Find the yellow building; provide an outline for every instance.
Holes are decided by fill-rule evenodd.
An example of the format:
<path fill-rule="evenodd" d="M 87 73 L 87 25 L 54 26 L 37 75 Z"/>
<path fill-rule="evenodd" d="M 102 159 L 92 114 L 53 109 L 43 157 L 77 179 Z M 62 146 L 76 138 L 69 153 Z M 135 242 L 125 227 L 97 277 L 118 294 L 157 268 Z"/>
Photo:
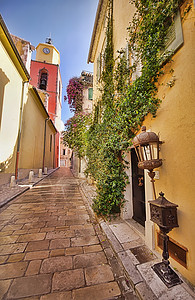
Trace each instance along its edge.
<path fill-rule="evenodd" d="M 164 66 L 164 74 L 159 81 L 157 97 L 162 100 L 155 119 L 149 113 L 143 122 L 148 131 L 153 131 L 158 134 L 163 142 L 160 153 L 163 160 L 163 165 L 156 171 L 156 189 L 158 193 L 163 191 L 168 200 L 178 205 L 178 217 L 179 227 L 170 232 L 170 248 L 171 256 L 170 260 L 173 267 L 178 269 L 184 278 L 192 284 L 195 284 L 195 237 L 193 229 L 195 226 L 195 211 L 194 196 L 195 192 L 194 175 L 194 140 L 195 124 L 194 120 L 195 112 L 194 98 L 195 92 L 195 58 L 194 54 L 195 44 L 194 15 L 195 13 L 194 2 L 190 1 L 184 1 L 176 17 L 175 24 L 177 24 L 175 29 L 174 46 L 174 54 L 172 62 Z M 160 243 L 158 237 L 158 229 L 150 219 L 150 211 L 148 201 L 153 199 L 152 185 L 146 171 L 138 170 L 137 165 L 137 159 L 133 147 L 127 155 L 129 166 L 128 174 L 130 184 L 127 186 L 125 194 L 126 202 L 120 217 L 130 221 L 139 230 L 144 234 L 145 243 L 150 249 L 160 251 Z M 106 37 L 105 24 L 108 0 L 100 0 L 97 11 L 88 58 L 88 62 L 94 63 L 94 78 L 93 82 L 94 92 L 93 100 L 95 104 L 101 97 L 98 84 L 98 80 L 102 71 L 100 62 L 105 49 Z M 118 56 L 117 50 L 123 49 L 127 48 L 128 33 L 127 29 L 135 11 L 135 7 L 126 0 L 113 0 L 113 36 L 114 58 Z M 191 9 L 186 13 L 188 6 L 191 5 Z M 143 186 L 140 193 L 139 186 Z M 174 70 L 174 73 L 169 71 Z"/>
<path fill-rule="evenodd" d="M 0 79 L 2 83 L 0 89 L 0 153 L 1 173 L 9 173 L 14 174 L 15 170 L 16 157 L 17 147 L 18 135 L 20 128 L 20 124 L 22 105 L 23 102 L 26 97 L 28 88 L 27 85 L 30 77 L 18 52 L 13 42 L 5 24 L 1 16 L 0 17 L 0 58 L 1 56 L 0 65 Z M 0 177 L 2 182 L 7 182 L 10 176 L 5 175 Z"/>
<path fill-rule="evenodd" d="M 20 38 L 14 37 L 14 40 L 17 41 L 18 50 L 15 45 L 1 16 L 0 17 L 0 80 L 2 84 L 0 86 L 0 184 L 8 183 L 11 175 L 16 175 L 16 177 L 23 178 L 28 174 L 29 170 L 33 170 L 37 171 L 44 166 L 53 169 L 55 148 L 54 138 L 56 130 L 35 88 L 29 87 L 29 82 L 30 76 L 25 66 L 25 63 L 29 68 L 29 54 L 25 52 L 24 63 L 18 51 L 19 50 L 24 54 L 22 46 L 29 46 L 29 42 L 22 43 Z M 28 51 L 33 50 L 28 47 Z"/>

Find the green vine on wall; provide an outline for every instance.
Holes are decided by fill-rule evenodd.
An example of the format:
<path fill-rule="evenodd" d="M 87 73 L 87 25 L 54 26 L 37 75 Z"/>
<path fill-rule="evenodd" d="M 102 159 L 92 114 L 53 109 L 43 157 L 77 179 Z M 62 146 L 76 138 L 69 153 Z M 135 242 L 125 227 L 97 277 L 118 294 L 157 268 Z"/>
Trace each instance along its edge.
<path fill-rule="evenodd" d="M 95 211 L 99 214 L 106 216 L 119 211 L 124 202 L 124 193 L 128 179 L 125 171 L 126 165 L 124 154 L 131 144 L 131 140 L 139 129 L 144 119 L 150 113 L 154 118 L 161 101 L 156 96 L 159 76 L 161 76 L 163 62 L 168 61 L 171 57 L 171 53 L 162 50 L 165 44 L 168 27 L 168 22 L 173 19 L 175 13 L 178 8 L 178 2 L 175 0 L 134 0 L 130 1 L 136 8 L 136 12 L 132 20 L 128 29 L 129 33 L 129 47 L 130 55 L 133 56 L 133 64 L 129 66 L 123 50 L 118 51 L 118 59 L 114 62 L 113 35 L 113 0 L 109 0 L 107 27 L 106 34 L 107 40 L 105 52 L 105 65 L 101 80 L 102 92 L 101 109 L 101 116 L 97 116 L 100 112 L 99 106 L 95 108 L 94 120 L 91 125 L 85 136 L 85 145 L 83 153 L 87 156 L 88 164 L 86 173 L 91 174 L 96 181 L 97 191 L 97 195 L 93 206 Z M 141 64 L 141 71 L 137 78 L 132 78 Z"/>

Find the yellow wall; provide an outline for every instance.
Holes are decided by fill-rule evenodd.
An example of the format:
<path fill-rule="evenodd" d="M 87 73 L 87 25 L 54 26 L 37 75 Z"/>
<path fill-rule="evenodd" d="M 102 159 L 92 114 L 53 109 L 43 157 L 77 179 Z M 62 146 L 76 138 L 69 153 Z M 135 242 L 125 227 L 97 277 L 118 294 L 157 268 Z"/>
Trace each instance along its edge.
<path fill-rule="evenodd" d="M 0 162 L 4 162 L 10 158 L 11 158 L 11 161 L 9 160 L 9 167 L 4 172 L 10 173 L 14 172 L 15 160 L 15 156 L 14 149 L 16 145 L 18 133 L 19 123 L 20 109 L 22 93 L 22 84 L 23 80 L 14 63 L 8 54 L 0 40 L 0 58 L 1 56 L 0 65 L 0 80 L 5 79 L 7 83 L 5 84 L 4 89 L 1 89 L 1 94 L 0 96 L 3 100 L 2 115 L 0 135 Z"/>
<path fill-rule="evenodd" d="M 166 65 L 165 70 L 165 75 L 159 80 L 158 97 L 163 100 L 157 113 L 157 117 L 155 119 L 148 115 L 143 124 L 149 129 L 160 134 L 160 139 L 164 142 L 161 147 L 161 156 L 163 160 L 163 165 L 159 169 L 160 175 L 160 179 L 156 181 L 156 189 L 158 193 L 162 190 L 165 194 L 165 197 L 172 202 L 178 204 L 178 218 L 179 228 L 174 229 L 169 235 L 177 242 L 188 249 L 187 258 L 187 269 L 182 266 L 174 260 L 171 260 L 172 265 L 176 267 L 181 273 L 185 277 L 195 285 L 195 235 L 194 231 L 195 225 L 195 204 L 194 200 L 195 190 L 195 185 L 194 181 L 195 175 L 195 159 L 194 155 L 195 143 L 194 137 L 195 129 L 195 106 L 194 102 L 195 88 L 195 58 L 194 54 L 195 44 L 194 17 L 194 10 L 191 10 L 187 17 L 182 24 L 184 39 L 184 44 L 178 52 L 174 55 L 172 63 Z M 173 78 L 169 71 L 174 68 L 175 84 L 172 88 L 166 85 Z"/>
<path fill-rule="evenodd" d="M 37 47 L 36 50 L 36 61 L 45 62 L 58 65 L 60 64 L 60 55 L 58 51 L 53 45 L 49 44 L 40 43 Z M 43 51 L 44 48 L 48 48 L 50 51 L 50 53 L 49 54 L 45 54 Z"/>
<path fill-rule="evenodd" d="M 163 191 L 167 199 L 179 205 L 178 210 L 178 216 L 179 228 L 173 229 L 169 235 L 178 243 L 182 245 L 188 249 L 187 258 L 187 269 L 174 260 L 170 259 L 173 266 L 177 268 L 182 275 L 193 284 L 195 284 L 195 236 L 194 232 L 195 224 L 195 209 L 194 198 L 195 192 L 194 175 L 195 163 L 194 152 L 195 144 L 194 140 L 195 124 L 195 106 L 194 102 L 195 88 L 195 58 L 194 54 L 195 44 L 194 19 L 194 7 L 192 3 L 192 10 L 182 19 L 182 26 L 184 38 L 184 44 L 176 53 L 173 58 L 173 62 L 165 66 L 165 73 L 159 81 L 158 90 L 158 97 L 163 100 L 157 113 L 157 117 L 153 118 L 149 114 L 145 119 L 144 124 L 150 129 L 160 135 L 160 139 L 165 142 L 161 147 L 161 154 L 163 161 L 163 165 L 159 169 L 160 175 L 160 179 L 156 181 L 156 186 L 157 192 Z M 113 18 L 114 22 L 113 27 L 114 55 L 116 59 L 117 51 L 126 46 L 127 30 L 133 14 L 134 8 L 130 5 L 128 0 L 113 0 L 114 5 L 113 10 L 114 13 Z M 97 58 L 102 49 L 105 36 L 105 28 L 102 22 L 100 35 L 98 31 L 97 32 L 99 39 L 95 41 L 94 46 L 95 52 L 94 61 L 94 104 L 100 96 L 97 84 Z M 166 86 L 175 75 L 175 85 L 172 87 Z M 168 71 L 174 69 L 173 75 Z"/>
<path fill-rule="evenodd" d="M 42 168 L 43 160 L 44 138 L 45 123 L 45 119 L 47 119 L 47 115 L 41 106 L 40 101 L 37 97 L 32 89 L 30 87 L 27 100 L 24 105 L 23 116 L 22 131 L 20 152 L 19 163 L 19 168 L 26 169 L 37 169 Z M 45 158 L 45 166 L 49 168 L 53 168 L 54 143 L 54 137 L 55 131 L 54 129 L 47 120 L 46 125 L 46 135 Z M 51 153 L 50 151 L 50 135 L 52 135 L 52 142 Z"/>

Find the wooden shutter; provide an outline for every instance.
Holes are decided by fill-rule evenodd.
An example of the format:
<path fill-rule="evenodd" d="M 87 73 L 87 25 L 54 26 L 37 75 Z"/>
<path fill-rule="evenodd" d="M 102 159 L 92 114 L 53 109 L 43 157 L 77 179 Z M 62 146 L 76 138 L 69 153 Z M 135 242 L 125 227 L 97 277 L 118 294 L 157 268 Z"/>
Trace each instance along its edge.
<path fill-rule="evenodd" d="M 91 100 L 93 99 L 93 88 L 89 88 L 88 91 L 88 99 Z"/>
<path fill-rule="evenodd" d="M 164 54 L 165 52 L 166 51 L 176 52 L 183 43 L 184 42 L 183 37 L 182 27 L 180 13 L 179 8 L 178 11 L 174 18 L 174 19 L 168 30 L 167 35 L 165 41 L 165 46 L 160 53 L 160 56 Z"/>
<path fill-rule="evenodd" d="M 101 53 L 100 53 L 97 59 L 97 80 L 99 80 L 101 75 Z"/>

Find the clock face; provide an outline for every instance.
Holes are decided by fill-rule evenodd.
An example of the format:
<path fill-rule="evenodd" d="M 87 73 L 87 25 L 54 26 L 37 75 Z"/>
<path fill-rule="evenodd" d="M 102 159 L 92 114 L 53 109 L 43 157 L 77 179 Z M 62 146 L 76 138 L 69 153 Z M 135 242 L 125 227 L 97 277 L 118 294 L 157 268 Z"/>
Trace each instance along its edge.
<path fill-rule="evenodd" d="M 48 48 L 43 48 L 43 52 L 46 54 L 49 54 L 50 53 L 50 49 Z"/>

